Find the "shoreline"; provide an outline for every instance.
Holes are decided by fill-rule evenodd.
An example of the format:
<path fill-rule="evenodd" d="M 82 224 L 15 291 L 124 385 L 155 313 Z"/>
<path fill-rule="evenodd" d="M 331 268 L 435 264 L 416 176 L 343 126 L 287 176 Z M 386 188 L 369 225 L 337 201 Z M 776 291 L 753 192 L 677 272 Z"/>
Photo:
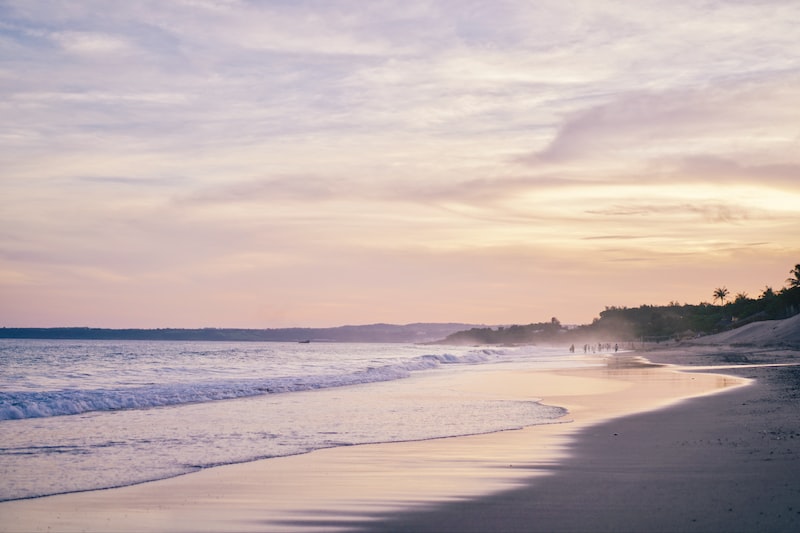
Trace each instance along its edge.
<path fill-rule="evenodd" d="M 554 476 L 529 480 L 524 486 L 469 501 L 435 505 L 424 511 L 382 515 L 365 527 L 351 527 L 351 531 L 425 531 L 588 532 L 800 532 L 800 421 L 797 416 L 800 399 L 800 353 L 793 350 L 719 347 L 711 350 L 659 350 L 648 354 L 652 361 L 680 364 L 688 371 L 705 368 L 714 361 L 745 354 L 761 361 L 720 370 L 728 374 L 753 380 L 750 386 L 737 388 L 724 393 L 688 399 L 668 407 L 612 419 L 579 431 L 569 447 L 569 455 L 554 468 Z M 789 358 L 793 364 L 768 365 Z"/>
<path fill-rule="evenodd" d="M 448 511 L 448 506 L 464 502 L 482 502 L 559 477 L 574 455 L 575 443 L 584 439 L 583 433 L 637 412 L 659 413 L 684 405 L 686 397 L 709 393 L 712 389 L 742 382 L 738 377 L 718 374 L 679 374 L 673 368 L 635 362 L 635 358 L 612 356 L 609 361 L 629 360 L 631 364 L 608 367 L 509 373 L 505 371 L 476 372 L 449 386 L 462 387 L 465 391 L 504 398 L 543 398 L 542 403 L 569 408 L 570 423 L 550 424 L 491 434 L 413 442 L 364 445 L 320 450 L 307 454 L 214 468 L 170 479 L 128 487 L 0 503 L 0 531 L 72 530 L 123 531 L 157 530 L 162 531 L 288 531 L 373 529 L 425 531 L 433 512 L 447 518 L 432 521 L 437 526 L 426 530 L 467 531 L 471 524 L 483 524 L 478 530 L 530 530 L 522 512 L 518 523 L 512 520 L 507 509 L 501 522 L 453 521 L 464 513 Z M 395 527 L 401 521 L 410 527 Z M 421 522 L 404 522 L 414 517 Z M 739 391 L 753 387 L 735 387 Z"/>

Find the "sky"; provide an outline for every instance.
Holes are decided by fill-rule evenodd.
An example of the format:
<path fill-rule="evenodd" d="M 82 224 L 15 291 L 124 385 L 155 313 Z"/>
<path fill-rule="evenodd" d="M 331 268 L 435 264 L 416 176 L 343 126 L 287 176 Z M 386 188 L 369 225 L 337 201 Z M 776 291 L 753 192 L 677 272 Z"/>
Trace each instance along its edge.
<path fill-rule="evenodd" d="M 377 323 L 446 322 L 525 324 L 557 318 L 567 324 L 589 323 L 606 307 L 711 302 L 716 287 L 757 297 L 767 285 L 780 290 L 800 256 L 800 5 L 796 0 L 595 0 L 459 1 L 171 0 L 94 1 L 0 0 L 0 326 L 181 327 L 267 328 Z"/>

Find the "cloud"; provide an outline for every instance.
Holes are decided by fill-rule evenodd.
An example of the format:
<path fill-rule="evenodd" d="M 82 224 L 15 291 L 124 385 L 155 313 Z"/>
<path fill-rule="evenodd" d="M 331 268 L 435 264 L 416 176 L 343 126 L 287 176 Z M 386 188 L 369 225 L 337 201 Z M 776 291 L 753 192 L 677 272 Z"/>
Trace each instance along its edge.
<path fill-rule="evenodd" d="M 135 51 L 135 47 L 125 39 L 117 36 L 102 33 L 92 32 L 65 31 L 51 34 L 51 38 L 59 44 L 65 52 L 83 55 L 85 54 L 93 56 L 110 55 L 117 57 L 120 55 Z"/>
<path fill-rule="evenodd" d="M 643 236 L 635 235 L 599 235 L 595 236 L 582 237 L 585 240 L 629 240 L 645 238 Z"/>
<path fill-rule="evenodd" d="M 288 301 L 314 302 L 324 293 L 330 302 L 387 300 L 369 295 L 404 296 L 406 309 L 419 309 L 420 297 L 479 310 L 483 302 L 461 295 L 470 286 L 487 301 L 506 289 L 492 309 L 530 310 L 532 297 L 605 268 L 621 279 L 616 292 L 626 292 L 629 276 L 607 266 L 611 262 L 647 269 L 684 264 L 696 260 L 713 272 L 751 243 L 762 242 L 759 259 L 796 254 L 799 197 L 800 56 L 796 35 L 800 10 L 790 2 L 612 2 L 412 0 L 408 2 L 189 0 L 108 3 L 10 0 L 0 4 L 0 162 L 0 244 L 4 279 L 42 282 L 52 294 L 67 294 L 65 309 L 95 282 L 108 289 L 128 288 L 125 307 L 146 294 L 173 310 L 189 292 L 236 304 L 241 293 L 265 306 L 278 291 Z M 18 302 L 37 302 L 44 293 L 20 292 Z M 361 290 L 356 297 L 340 292 L 341 281 Z M 404 285 L 387 287 L 387 274 Z M 547 305 L 565 300 L 562 289 Z"/>
<path fill-rule="evenodd" d="M 743 164 L 729 158 L 718 157 L 711 155 L 700 155 L 692 157 L 677 158 L 663 162 L 663 166 L 672 168 L 671 174 L 673 178 L 688 181 L 700 179 L 706 181 L 722 183 L 748 183 L 759 182 L 765 185 L 770 185 L 791 190 L 796 192 L 800 190 L 800 163 L 754 164 Z"/>
<path fill-rule="evenodd" d="M 797 141 L 796 123 L 800 123 L 800 112 L 790 103 L 800 98 L 795 76 L 758 84 L 750 82 L 688 90 L 674 90 L 656 93 L 636 92 L 620 95 L 609 102 L 572 113 L 562 124 L 552 141 L 543 149 L 520 160 L 529 164 L 563 163 L 572 161 L 609 160 L 621 158 L 640 162 L 679 155 L 684 158 L 723 157 L 739 153 L 747 157 L 755 157 L 776 148 L 782 149 Z M 763 101 L 770 101 L 772 105 L 764 106 Z"/>
<path fill-rule="evenodd" d="M 179 195 L 176 199 L 177 204 L 217 204 L 240 203 L 257 203 L 289 201 L 314 203 L 335 198 L 350 198 L 361 196 L 367 193 L 358 184 L 345 180 L 326 178 L 317 175 L 294 175 L 245 180 L 202 188 L 187 194 Z"/>
<path fill-rule="evenodd" d="M 310 205 L 314 205 L 320 202 L 357 201 L 380 204 L 414 204 L 432 206 L 480 206 L 494 208 L 505 200 L 512 199 L 522 194 L 534 194 L 538 191 L 550 191 L 585 185 L 584 181 L 564 179 L 548 176 L 509 176 L 437 181 L 433 180 L 381 180 L 359 177 L 344 177 L 333 173 L 329 175 L 319 174 L 302 174 L 280 175 L 235 181 L 198 188 L 188 193 L 178 193 L 174 200 L 176 205 L 202 205 L 246 203 L 265 203 L 287 201 Z"/>
<path fill-rule="evenodd" d="M 619 217 L 666 216 L 674 216 L 697 215 L 710 222 L 730 223 L 746 221 L 752 217 L 748 210 L 740 206 L 709 202 L 701 204 L 691 204 L 687 203 L 681 204 L 637 204 L 613 205 L 606 208 L 586 210 L 588 214 Z M 663 222 L 663 218 L 659 221 Z"/>
<path fill-rule="evenodd" d="M 72 179 L 79 184 L 96 184 L 114 186 L 120 185 L 134 187 L 140 190 L 144 187 L 156 187 L 160 188 L 167 187 L 174 187 L 186 183 L 186 178 L 180 177 L 160 177 L 116 176 L 109 176 L 96 175 L 92 176 L 79 176 Z"/>

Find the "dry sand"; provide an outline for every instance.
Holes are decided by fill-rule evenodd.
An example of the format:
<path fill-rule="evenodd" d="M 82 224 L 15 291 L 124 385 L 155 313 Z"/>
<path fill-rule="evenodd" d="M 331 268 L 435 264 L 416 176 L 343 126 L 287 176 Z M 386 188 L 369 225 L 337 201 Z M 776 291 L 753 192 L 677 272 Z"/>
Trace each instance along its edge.
<path fill-rule="evenodd" d="M 308 531 L 312 530 L 429 531 L 800 531 L 800 368 L 788 366 L 760 367 L 752 364 L 800 362 L 795 353 L 748 349 L 681 348 L 646 354 L 649 359 L 697 367 L 723 365 L 725 374 L 677 373 L 668 368 L 640 365 L 624 356 L 613 357 L 606 368 L 567 371 L 475 373 L 446 384 L 489 398 L 543 398 L 545 403 L 569 408 L 569 422 L 495 434 L 420 442 L 372 445 L 324 450 L 305 455 L 212 469 L 178 478 L 131 487 L 0 504 L 0 531 Z M 755 385 L 739 386 L 740 378 L 756 378 Z M 721 387 L 728 391 L 708 395 Z"/>
<path fill-rule="evenodd" d="M 800 314 L 790 318 L 782 320 L 771 320 L 754 322 L 729 331 L 703 337 L 695 340 L 694 344 L 701 344 L 723 346 L 729 345 L 750 346 L 768 346 L 772 347 L 787 346 L 796 348 L 800 346 Z"/>

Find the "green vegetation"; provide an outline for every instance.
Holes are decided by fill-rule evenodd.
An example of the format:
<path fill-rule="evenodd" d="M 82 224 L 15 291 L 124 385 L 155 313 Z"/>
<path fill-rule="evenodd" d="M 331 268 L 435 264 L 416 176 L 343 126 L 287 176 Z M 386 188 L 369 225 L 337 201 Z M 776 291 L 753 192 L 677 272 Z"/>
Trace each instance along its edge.
<path fill-rule="evenodd" d="M 553 342 L 560 339 L 565 330 L 556 318 L 552 318 L 550 322 L 538 323 L 526 325 L 514 325 L 506 327 L 501 326 L 496 329 L 490 328 L 473 328 L 469 330 L 457 332 L 450 335 L 442 342 L 449 344 L 522 344 L 531 342 L 535 340 L 541 342 Z"/>
<path fill-rule="evenodd" d="M 644 305 L 636 308 L 618 307 L 607 307 L 593 323 L 570 329 L 563 327 L 555 317 L 549 323 L 538 323 L 525 326 L 511 326 L 496 328 L 475 328 L 450 335 L 443 342 L 465 344 L 520 344 L 542 342 L 576 343 L 591 341 L 631 341 L 635 340 L 654 341 L 687 338 L 729 330 L 755 321 L 787 318 L 800 312 L 800 263 L 789 273 L 793 276 L 787 279 L 787 287 L 777 292 L 767 285 L 758 298 L 751 298 L 744 292 L 737 293 L 732 301 L 726 301 L 730 293 L 725 287 L 715 289 L 711 295 L 721 304 L 701 303 L 696 305 L 672 303 L 664 306 Z"/>
<path fill-rule="evenodd" d="M 714 301 L 720 301 L 720 303 L 724 305 L 727 297 L 729 293 L 728 289 L 725 287 L 715 289 L 714 294 L 713 292 L 714 297 Z"/>

